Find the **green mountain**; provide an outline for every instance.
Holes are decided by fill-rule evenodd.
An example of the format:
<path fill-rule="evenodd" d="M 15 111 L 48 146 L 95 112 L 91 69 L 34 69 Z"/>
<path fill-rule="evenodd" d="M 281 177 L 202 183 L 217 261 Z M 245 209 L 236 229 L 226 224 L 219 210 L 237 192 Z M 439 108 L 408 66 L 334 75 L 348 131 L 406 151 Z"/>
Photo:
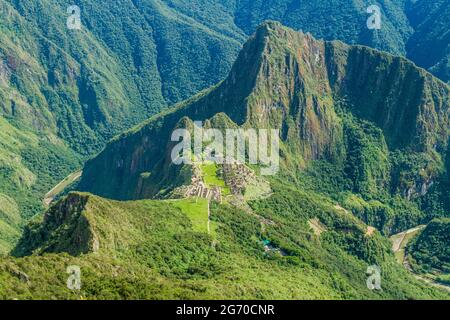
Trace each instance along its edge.
<path fill-rule="evenodd" d="M 449 7 L 446 1 L 379 1 L 382 12 L 382 30 L 372 31 L 366 28 L 367 13 L 366 8 L 373 3 L 369 1 L 307 1 L 275 0 L 271 1 L 239 0 L 184 0 L 104 1 L 80 0 L 75 3 L 81 7 L 82 30 L 69 30 L 66 26 L 68 2 L 60 0 L 0 0 L 0 108 L 1 128 L 5 135 L 11 135 L 18 130 L 22 137 L 26 136 L 37 141 L 31 151 L 17 146 L 15 137 L 6 137 L 0 149 L 1 172 L 0 177 L 0 195 L 19 208 L 20 216 L 26 220 L 43 209 L 42 200 L 46 192 L 67 175 L 80 168 L 83 161 L 102 149 L 111 137 L 159 112 L 167 106 L 183 100 L 223 79 L 228 73 L 243 43 L 260 23 L 268 19 L 278 20 L 293 28 L 310 32 L 317 38 L 338 39 L 351 44 L 359 43 L 405 56 L 448 82 L 448 37 L 446 29 Z M 8 224 L 0 235 L 0 242 L 9 243 L 19 231 L 18 225 Z M 16 176 L 29 182 L 17 184 Z"/>
<path fill-rule="evenodd" d="M 0 38 L 0 123 L 2 135 L 0 150 L 0 197 L 19 209 L 20 217 L 26 220 L 44 210 L 42 198 L 55 184 L 80 167 L 83 160 L 101 150 L 111 137 L 158 112 L 168 104 L 188 97 L 198 91 L 219 81 L 227 72 L 241 41 L 239 37 L 223 35 L 208 28 L 159 2 L 149 1 L 136 5 L 131 1 L 113 2 L 81 1 L 82 30 L 69 30 L 66 26 L 68 2 L 64 1 L 1 1 Z M 20 223 L 2 223 L 0 238 L 0 253 L 10 248 L 19 231 Z"/>
<path fill-rule="evenodd" d="M 208 1 L 194 0 L 169 0 L 164 2 L 171 8 L 201 23 L 214 30 L 227 35 L 239 35 L 240 40 L 252 34 L 259 24 L 267 20 L 276 20 L 293 29 L 309 32 L 317 39 L 334 40 L 340 40 L 346 43 L 366 45 L 381 50 L 407 57 L 419 66 L 427 69 L 435 75 L 445 81 L 449 81 L 449 58 L 450 42 L 448 36 L 450 8 L 446 0 L 429 1 L 425 0 L 384 0 L 376 2 L 366 0 L 352 1 L 333 0 L 325 1 L 320 0 L 308 1 L 274 0 L 269 1 L 261 0 L 212 0 Z M 375 4 L 381 9 L 381 30 L 369 30 L 366 26 L 366 22 L 370 14 L 366 12 L 368 7 Z"/>
<path fill-rule="evenodd" d="M 68 1 L 0 0 L 0 245 L 0 255 L 13 250 L 11 256 L 0 259 L 0 298 L 147 299 L 213 298 L 234 299 L 408 299 L 449 298 L 447 294 L 422 283 L 396 262 L 386 236 L 420 224 L 429 224 L 407 251 L 414 272 L 431 273 L 440 282 L 449 284 L 445 251 L 450 203 L 449 146 L 449 85 L 449 56 L 448 21 L 450 10 L 447 1 L 382 1 L 382 30 L 370 31 L 365 26 L 369 1 L 296 1 L 214 0 L 80 1 L 82 30 L 69 30 L 66 26 Z M 174 166 L 170 160 L 170 135 L 176 127 L 192 129 L 198 119 L 210 128 L 277 128 L 281 134 L 281 170 L 275 177 L 261 177 L 259 166 L 241 166 L 235 171 L 213 164 Z M 78 189 L 91 193 L 71 193 L 41 215 L 44 195 L 65 176 L 81 168 L 83 161 L 103 149 L 99 155 L 86 163 Z M 221 189 L 222 202 L 189 197 L 199 177 L 209 189 Z M 67 265 L 79 265 L 82 270 L 82 291 L 76 292 L 66 289 Z M 368 291 L 366 270 L 371 264 L 381 267 L 383 291 Z M 245 39 L 266 19 L 278 20 L 304 34 L 272 22 L 263 24 L 245 45 Z M 367 45 L 399 56 L 356 45 L 316 39 Z M 111 137 L 137 124 L 142 123 L 108 142 Z M 414 63 L 441 78 L 442 82 Z"/>
<path fill-rule="evenodd" d="M 42 217 L 36 216 L 25 230 L 11 256 L 0 261 L 0 297 L 34 298 L 145 299 L 221 298 L 226 299 L 420 299 L 449 298 L 447 293 L 423 283 L 397 263 L 386 236 L 449 212 L 444 194 L 448 166 L 449 86 L 405 59 L 361 46 L 350 46 L 338 41 L 320 41 L 275 22 L 262 24 L 246 43 L 225 80 L 114 138 L 99 155 L 86 163 L 78 189 L 91 193 L 72 193 L 55 204 Z M 258 165 L 230 167 L 218 164 L 174 165 L 169 158 L 173 145 L 170 139 L 173 130 L 179 128 L 194 130 L 194 121 L 204 121 L 207 128 L 275 128 L 280 130 L 280 172 L 274 176 L 262 176 Z M 66 289 L 66 268 L 70 265 L 81 266 L 83 286 L 79 292 Z M 382 291 L 367 289 L 368 266 L 378 265 L 382 271 Z M 210 190 L 221 189 L 221 199 L 191 196 L 199 179 Z M 440 208 L 443 212 L 429 211 L 428 203 Z"/>
<path fill-rule="evenodd" d="M 73 193 L 53 206 L 42 219 L 27 227 L 16 253 L 27 256 L 20 258 L 4 258 L 0 263 L 0 298 L 7 299 L 218 299 L 415 299 L 449 298 L 447 294 L 428 287 L 412 277 L 393 259 L 388 241 L 378 233 L 367 237 L 365 225 L 349 213 L 335 208 L 332 203 L 308 193 L 292 190 L 284 197 L 277 196 L 271 199 L 269 207 L 263 202 L 255 205 L 255 211 L 273 219 L 262 228 L 260 216 L 227 204 L 211 203 L 210 213 L 206 199 L 150 200 L 122 202 L 107 200 L 87 194 Z M 368 263 L 380 264 L 383 274 L 382 291 L 368 291 L 366 284 Z M 70 264 L 81 267 L 81 291 L 66 289 L 67 276 L 66 269 Z M 321 221 L 322 233 L 316 234 L 307 222 L 312 215 Z M 291 202 L 290 211 L 278 212 L 279 205 L 286 200 Z"/>
<path fill-rule="evenodd" d="M 228 77 L 224 81 L 144 123 L 112 140 L 98 156 L 87 162 L 79 188 L 108 198 L 127 200 L 166 196 L 191 180 L 187 170 L 171 164 L 170 153 L 173 143 L 169 141 L 173 130 L 180 127 L 192 127 L 192 121 L 205 121 L 210 127 L 277 128 L 281 131 L 281 166 L 279 178 L 293 181 L 297 187 L 313 189 L 349 206 L 359 217 L 388 234 L 416 225 L 436 214 L 448 214 L 448 200 L 443 191 L 447 186 L 445 158 L 448 149 L 449 105 L 449 86 L 405 59 L 393 56 L 363 46 L 349 46 L 339 42 L 324 42 L 283 27 L 277 23 L 266 23 L 256 33 L 244 46 Z M 311 183 L 315 175 L 322 183 Z M 432 209 L 432 205 L 441 207 L 440 213 Z"/>
<path fill-rule="evenodd" d="M 418 237 L 413 240 L 408 249 L 410 253 L 410 259 L 415 270 L 424 273 L 429 273 L 435 271 L 442 273 L 450 274 L 450 261 L 449 257 L 450 239 L 450 219 L 446 218 L 432 220 L 428 226 L 422 231 Z"/>
<path fill-rule="evenodd" d="M 410 1 L 406 7 L 406 12 L 411 25 L 415 31 L 406 44 L 407 52 L 407 57 L 412 60 L 420 66 L 429 70 L 438 77 L 448 82 L 450 78 L 450 38 L 448 22 L 450 19 L 450 6 L 448 1 L 442 0 L 437 1 Z"/>

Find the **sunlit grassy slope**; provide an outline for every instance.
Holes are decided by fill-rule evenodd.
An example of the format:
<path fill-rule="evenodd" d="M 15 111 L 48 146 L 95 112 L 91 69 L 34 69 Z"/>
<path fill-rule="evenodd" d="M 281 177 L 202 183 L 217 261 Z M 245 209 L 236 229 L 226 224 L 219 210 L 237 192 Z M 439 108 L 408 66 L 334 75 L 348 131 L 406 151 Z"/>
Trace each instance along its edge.
<path fill-rule="evenodd" d="M 201 198 L 191 198 L 189 199 L 176 200 L 171 202 L 173 206 L 178 208 L 191 220 L 193 230 L 197 232 L 201 232 L 206 233 L 208 232 L 208 200 Z"/>
<path fill-rule="evenodd" d="M 218 164 L 212 163 L 207 163 L 202 165 L 201 166 L 201 170 L 203 175 L 203 179 L 207 186 L 213 187 L 215 186 L 220 187 L 222 191 L 222 195 L 229 195 L 230 193 L 230 187 L 226 186 L 225 182 L 222 177 L 221 178 L 218 172 L 219 168 Z"/>
<path fill-rule="evenodd" d="M 275 225 L 267 225 L 265 232 L 261 228 L 260 221 L 254 216 L 228 205 L 211 204 L 211 219 L 218 224 L 215 246 L 212 237 L 196 226 L 196 219 L 191 218 L 204 212 L 189 202 L 182 203 L 150 200 L 125 202 L 107 200 L 87 194 L 73 193 L 52 208 L 44 218 L 44 223 L 29 227 L 21 244 L 22 253 L 28 250 L 35 253 L 29 257 L 3 259 L 0 263 L 0 298 L 11 299 L 65 298 L 76 299 L 163 299 L 198 298 L 231 299 L 345 299 L 370 298 L 374 299 L 393 298 L 449 298 L 445 294 L 423 285 L 407 274 L 389 252 L 388 243 L 375 234 L 373 239 L 364 238 L 364 226 L 350 215 L 337 211 L 325 199 L 317 199 L 304 192 L 288 194 L 284 192 L 253 204 L 255 211 L 274 221 Z M 374 263 L 380 264 L 383 271 L 383 291 L 371 291 L 366 288 L 366 267 Z M 70 265 L 80 265 L 82 272 L 82 291 L 74 292 L 66 288 L 66 268 Z M 306 219 L 312 215 L 318 218 L 328 229 L 318 238 L 308 226 Z M 282 249 L 286 256 L 264 251 L 262 239 L 269 239 L 273 245 Z M 70 214 L 61 216 L 62 210 L 69 209 Z M 288 208 L 281 203 L 290 202 Z"/>

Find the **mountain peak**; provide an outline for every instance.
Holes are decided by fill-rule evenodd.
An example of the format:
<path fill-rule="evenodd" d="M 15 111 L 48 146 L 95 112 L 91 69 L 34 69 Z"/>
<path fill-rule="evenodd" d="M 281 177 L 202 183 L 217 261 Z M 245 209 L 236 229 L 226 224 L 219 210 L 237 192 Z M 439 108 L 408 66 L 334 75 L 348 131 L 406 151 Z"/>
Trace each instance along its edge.
<path fill-rule="evenodd" d="M 260 34 L 264 36 L 268 34 L 269 32 L 273 31 L 282 30 L 286 30 L 286 29 L 281 23 L 277 21 L 268 20 L 264 22 L 257 27 L 255 34 L 260 35 Z"/>
<path fill-rule="evenodd" d="M 247 43 L 256 41 L 261 44 L 267 44 L 271 42 L 277 42 L 283 39 L 286 40 L 294 40 L 300 44 L 305 43 L 300 40 L 306 39 L 316 41 L 313 36 L 309 33 L 306 34 L 301 31 L 297 31 L 287 27 L 281 24 L 280 22 L 268 20 L 263 23 L 259 25 L 252 37 L 247 41 Z M 284 42 L 284 45 L 290 45 L 290 42 Z"/>
<path fill-rule="evenodd" d="M 169 141 L 171 133 L 182 118 L 187 117 L 194 121 L 206 121 L 223 112 L 234 124 L 244 128 L 265 129 L 279 129 L 282 143 L 290 148 L 296 160 L 301 166 L 313 160 L 345 161 L 344 125 L 342 117 L 337 111 L 343 103 L 345 112 L 362 120 L 371 122 L 381 129 L 389 149 L 408 149 L 418 152 L 441 152 L 447 148 L 449 122 L 448 115 L 449 87 L 406 60 L 365 47 L 346 45 L 340 42 L 330 42 L 314 39 L 311 35 L 295 31 L 276 22 L 269 21 L 261 25 L 256 32 L 245 44 L 228 76 L 224 81 L 181 104 L 172 111 L 153 118 L 142 126 L 110 144 L 98 157 L 87 163 L 79 188 L 104 196 L 121 200 L 153 197 L 161 191 L 176 187 L 174 181 L 181 182 L 179 172 L 170 165 Z"/>
<path fill-rule="evenodd" d="M 92 227 L 89 216 L 85 212 L 93 196 L 82 193 L 72 192 L 66 197 L 54 205 L 46 212 L 40 225 L 32 224 L 28 225 L 21 240 L 13 252 L 14 255 L 19 256 L 29 255 L 33 253 L 58 252 L 67 252 L 75 256 L 85 253 L 97 251 L 97 240 Z"/>

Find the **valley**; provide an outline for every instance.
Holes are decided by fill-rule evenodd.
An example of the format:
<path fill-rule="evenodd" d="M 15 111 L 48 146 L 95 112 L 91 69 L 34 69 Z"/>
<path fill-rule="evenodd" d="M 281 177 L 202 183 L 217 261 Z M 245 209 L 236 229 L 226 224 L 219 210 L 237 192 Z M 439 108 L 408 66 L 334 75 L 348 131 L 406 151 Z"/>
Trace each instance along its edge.
<path fill-rule="evenodd" d="M 412 273 L 415 278 L 436 287 L 450 292 L 450 286 L 440 283 L 436 281 L 436 276 L 431 275 L 427 274 L 421 274 L 417 273 L 412 269 L 411 264 L 408 259 L 408 245 L 413 238 L 418 236 L 421 231 L 427 227 L 422 225 L 405 231 L 390 237 L 393 245 L 392 249 L 395 254 L 398 263 L 405 267 L 405 269 Z"/>
<path fill-rule="evenodd" d="M 269 300 L 450 300 L 449 282 L 450 268 L 450 40 L 447 33 L 450 8 L 447 0 L 380 2 L 381 26 L 377 29 L 367 28 L 367 1 L 314 0 L 307 2 L 247 0 L 207 0 L 80 1 L 80 29 L 66 28 L 66 2 L 58 0 L 0 0 L 0 231 L 0 299 L 37 300 L 190 300 L 194 299 Z M 80 269 L 82 285 L 76 289 L 67 287 L 68 265 Z M 382 290 L 368 286 L 370 268 L 380 271 Z"/>
<path fill-rule="evenodd" d="M 69 186 L 77 181 L 82 175 L 82 171 L 77 171 L 73 173 L 72 173 L 61 181 L 46 194 L 44 199 L 43 201 L 44 205 L 48 208 L 55 198 L 57 196 L 62 192 Z"/>
<path fill-rule="evenodd" d="M 6 132 L 21 131 L 18 136 L 31 135 L 39 142 L 28 152 L 16 148 L 2 147 L 2 156 L 21 159 L 20 165 L 7 159 L 1 163 L 9 173 L 1 176 L 2 193 L 14 199 L 20 209 L 21 218 L 25 221 L 45 208 L 41 200 L 49 189 L 102 149 L 112 137 L 175 103 L 183 100 L 219 82 L 227 75 L 244 42 L 263 21 L 271 19 L 326 40 L 340 40 L 352 44 L 361 44 L 408 57 L 418 65 L 428 69 L 443 80 L 448 82 L 448 39 L 445 34 L 445 17 L 450 9 L 445 0 L 406 2 L 404 6 L 394 3 L 382 3 L 383 29 L 373 35 L 357 26 L 365 26 L 367 1 L 343 4 L 338 1 L 288 4 L 289 0 L 281 0 L 269 7 L 259 6 L 248 0 L 237 1 L 234 5 L 226 5 L 219 0 L 201 1 L 150 1 L 99 4 L 91 0 L 81 1 L 82 31 L 77 33 L 66 29 L 66 4 L 62 1 L 45 1 L 1 0 L 0 11 L 5 14 L 1 22 L 2 34 L 0 50 L 0 118 L 9 124 L 1 129 Z M 39 185 L 17 184 L 14 176 L 19 176 L 27 181 L 44 169 L 45 173 L 39 179 Z M 431 57 L 428 48 L 433 45 L 438 49 Z M 57 156 L 60 166 L 55 170 L 53 156 Z M 110 15 L 117 15 L 126 21 L 110 19 Z M 187 36 L 188 41 L 179 41 Z"/>
<path fill-rule="evenodd" d="M 425 226 L 418 226 L 395 235 L 391 236 L 391 240 L 393 244 L 392 250 L 396 253 L 396 257 L 397 257 L 399 263 L 402 264 L 405 262 L 405 248 L 407 247 L 409 240 L 418 234 L 418 232 L 419 232 L 425 228 Z"/>

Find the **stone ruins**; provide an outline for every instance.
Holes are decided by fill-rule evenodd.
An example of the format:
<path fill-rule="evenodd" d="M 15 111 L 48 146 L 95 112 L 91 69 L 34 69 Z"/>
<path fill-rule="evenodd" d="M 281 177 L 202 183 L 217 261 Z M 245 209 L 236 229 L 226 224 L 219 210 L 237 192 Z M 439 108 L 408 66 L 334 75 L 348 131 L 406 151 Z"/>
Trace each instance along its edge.
<path fill-rule="evenodd" d="M 186 191 L 184 195 L 186 197 L 198 197 L 207 199 L 219 202 L 222 202 L 222 195 L 221 188 L 217 186 L 210 188 L 207 187 L 203 180 L 200 168 L 194 165 L 193 168 L 193 174 L 191 180 L 191 185 L 188 186 Z"/>
<path fill-rule="evenodd" d="M 223 175 L 226 185 L 230 187 L 231 193 L 234 195 L 242 195 L 245 191 L 246 186 L 253 180 L 256 178 L 254 172 L 243 164 L 236 162 L 231 164 L 224 164 L 222 167 Z"/>

